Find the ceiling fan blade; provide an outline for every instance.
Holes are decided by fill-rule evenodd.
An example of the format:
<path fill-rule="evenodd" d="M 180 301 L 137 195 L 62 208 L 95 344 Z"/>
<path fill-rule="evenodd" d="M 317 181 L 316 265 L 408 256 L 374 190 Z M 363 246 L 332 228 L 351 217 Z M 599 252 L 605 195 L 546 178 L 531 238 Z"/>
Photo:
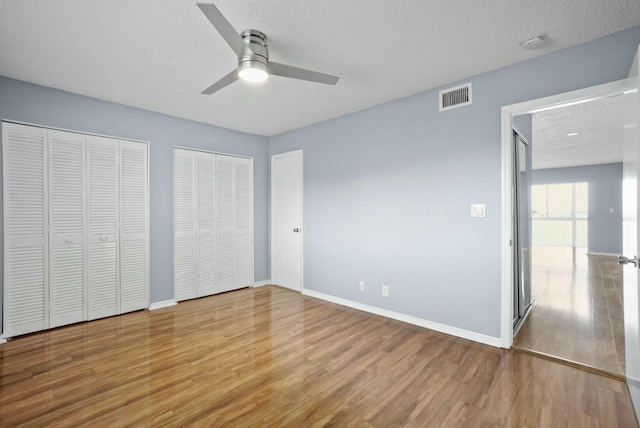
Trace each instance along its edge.
<path fill-rule="evenodd" d="M 271 74 L 280 76 L 315 82 L 325 84 L 334 85 L 339 81 L 339 77 L 304 69 L 270 61 L 268 64 L 269 71 Z"/>
<path fill-rule="evenodd" d="M 210 95 L 216 92 L 232 83 L 238 79 L 238 73 L 237 68 L 200 93 L 206 95 Z"/>
<path fill-rule="evenodd" d="M 196 4 L 236 54 L 239 57 L 243 56 L 244 50 L 248 48 L 248 45 L 243 41 L 241 36 L 237 32 L 231 25 L 220 11 L 214 4 L 198 3 Z"/>

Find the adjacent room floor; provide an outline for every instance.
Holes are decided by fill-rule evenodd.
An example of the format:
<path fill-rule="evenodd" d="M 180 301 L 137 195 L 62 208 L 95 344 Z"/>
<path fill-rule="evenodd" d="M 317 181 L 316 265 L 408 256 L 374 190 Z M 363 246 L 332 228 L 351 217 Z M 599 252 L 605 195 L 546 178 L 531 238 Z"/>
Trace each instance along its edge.
<path fill-rule="evenodd" d="M 536 426 L 614 426 L 637 427 L 634 413 L 624 382 L 514 351 L 499 349 L 304 296 L 278 287 L 267 286 L 184 302 L 176 306 L 151 312 L 142 311 L 17 338 L 0 347 L 0 426 L 292 426 L 433 427 Z"/>
<path fill-rule="evenodd" d="M 622 270 L 614 256 L 586 255 L 585 249 L 575 249 L 564 247 L 534 247 L 532 253 L 532 292 L 535 302 L 530 314 L 514 341 L 514 346 L 548 354 L 623 376 L 625 372 L 623 308 L 622 299 Z"/>

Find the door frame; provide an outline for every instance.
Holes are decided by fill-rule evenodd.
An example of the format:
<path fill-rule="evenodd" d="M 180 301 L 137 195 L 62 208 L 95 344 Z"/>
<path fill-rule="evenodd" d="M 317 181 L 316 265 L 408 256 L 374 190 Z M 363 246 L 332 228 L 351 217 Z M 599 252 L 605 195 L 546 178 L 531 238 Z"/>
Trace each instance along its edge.
<path fill-rule="evenodd" d="M 304 213 L 303 209 L 304 205 L 304 156 L 302 148 L 297 150 L 271 155 L 270 162 L 270 208 L 269 212 L 270 220 L 270 272 L 271 282 L 273 279 L 273 257 L 274 251 L 272 234 L 274 229 L 273 226 L 274 217 L 273 212 L 273 206 L 274 160 L 289 157 L 299 157 L 300 161 L 300 176 L 298 177 L 301 184 L 299 207 L 300 213 L 300 287 L 299 292 L 304 293 L 304 234 L 305 230 L 304 223 Z"/>
<path fill-rule="evenodd" d="M 572 91 L 504 106 L 501 109 L 501 191 L 502 195 L 501 220 L 501 306 L 500 337 L 501 347 L 509 349 L 513 342 L 513 306 L 514 270 L 513 249 L 511 243 L 513 239 L 513 222 L 512 218 L 513 202 L 512 194 L 514 159 L 513 128 L 512 120 L 514 115 L 535 113 L 556 108 L 579 104 L 610 96 L 625 93 L 626 78 L 620 80 Z"/>

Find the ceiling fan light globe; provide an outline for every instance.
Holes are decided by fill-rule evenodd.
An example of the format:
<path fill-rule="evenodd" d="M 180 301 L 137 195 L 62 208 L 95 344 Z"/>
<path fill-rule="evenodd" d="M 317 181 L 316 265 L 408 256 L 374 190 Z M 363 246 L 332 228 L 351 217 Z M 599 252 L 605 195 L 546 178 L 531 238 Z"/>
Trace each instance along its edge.
<path fill-rule="evenodd" d="M 264 64 L 256 61 L 248 61 L 240 64 L 239 70 L 238 74 L 241 79 L 248 82 L 257 83 L 263 82 L 268 79 L 269 75 Z"/>

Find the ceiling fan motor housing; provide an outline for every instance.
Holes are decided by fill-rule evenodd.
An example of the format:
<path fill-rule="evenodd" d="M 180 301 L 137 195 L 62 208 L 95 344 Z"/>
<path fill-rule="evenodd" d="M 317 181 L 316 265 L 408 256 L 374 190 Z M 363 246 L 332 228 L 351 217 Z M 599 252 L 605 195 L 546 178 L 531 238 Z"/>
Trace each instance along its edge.
<path fill-rule="evenodd" d="M 266 66 L 268 62 L 268 57 L 267 36 L 263 33 L 257 30 L 248 29 L 242 32 L 241 36 L 247 47 L 238 59 L 239 66 L 241 66 L 245 63 L 258 62 Z"/>

